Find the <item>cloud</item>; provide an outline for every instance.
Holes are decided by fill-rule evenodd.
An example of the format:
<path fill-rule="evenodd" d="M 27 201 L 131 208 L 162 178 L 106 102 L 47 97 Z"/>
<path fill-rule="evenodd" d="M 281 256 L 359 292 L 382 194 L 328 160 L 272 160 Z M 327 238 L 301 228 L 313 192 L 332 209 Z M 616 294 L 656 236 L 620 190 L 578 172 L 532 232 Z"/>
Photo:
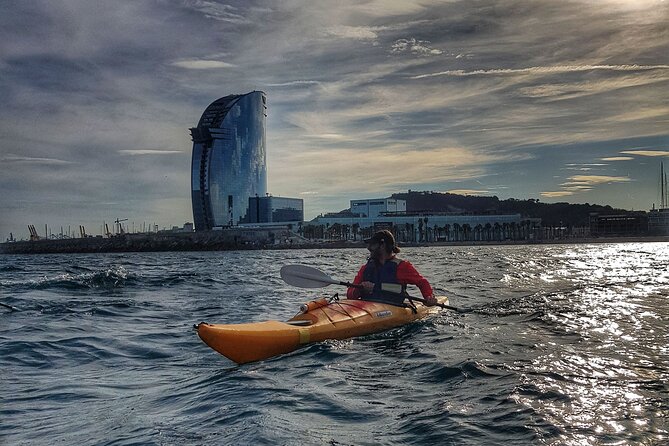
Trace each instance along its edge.
<path fill-rule="evenodd" d="M 571 100 L 583 97 L 609 93 L 619 90 L 646 86 L 653 84 L 661 84 L 669 81 L 669 71 L 665 70 L 658 70 L 654 71 L 649 71 L 614 73 L 616 75 L 609 79 L 600 79 L 566 83 L 556 82 L 548 83 L 518 88 L 518 94 L 528 98 L 546 101 L 558 101 Z"/>
<path fill-rule="evenodd" d="M 485 195 L 490 193 L 490 191 L 486 190 L 463 189 L 462 189 L 452 189 L 446 191 L 449 193 L 463 195 Z"/>
<path fill-rule="evenodd" d="M 594 187 L 604 184 L 621 183 L 626 183 L 632 181 L 632 179 L 628 177 L 601 175 L 575 175 L 568 178 L 569 181 L 563 182 L 561 185 L 561 190 L 553 191 L 545 191 L 540 193 L 541 196 L 548 198 L 557 198 L 569 196 L 572 196 L 578 193 L 592 191 Z"/>
<path fill-rule="evenodd" d="M 123 155 L 137 156 L 140 155 L 142 156 L 147 155 L 164 155 L 179 154 L 183 154 L 183 151 L 173 150 L 164 150 L 142 149 L 129 149 L 127 150 L 119 150 L 118 152 Z"/>
<path fill-rule="evenodd" d="M 217 21 L 235 24 L 248 24 L 250 20 L 242 14 L 238 12 L 239 10 L 231 5 L 223 4 L 214 1 L 196 0 L 188 0 L 184 2 L 194 10 L 195 10 L 201 13 L 206 17 Z"/>
<path fill-rule="evenodd" d="M 75 164 L 69 161 L 58 159 L 50 158 L 28 157 L 9 154 L 0 158 L 0 162 L 11 164 L 21 164 L 42 165 L 51 166 Z"/>
<path fill-rule="evenodd" d="M 330 196 L 334 194 L 341 194 L 348 197 L 367 193 L 376 194 L 390 193 L 410 188 L 419 182 L 426 184 L 445 184 L 451 181 L 477 178 L 486 174 L 486 166 L 493 163 L 512 162 L 519 159 L 518 155 L 475 152 L 455 147 L 440 147 L 422 150 L 412 150 L 399 142 L 394 145 L 375 150 L 346 149 L 328 150 L 296 150 L 269 161 L 270 166 L 277 171 L 283 172 L 280 178 L 273 181 L 274 187 L 284 196 L 284 190 L 302 190 L 303 179 L 307 173 L 311 177 L 310 190 L 321 196 Z"/>
<path fill-rule="evenodd" d="M 317 81 L 307 80 L 294 80 L 296 81 L 292 81 L 280 83 L 271 83 L 266 85 L 269 87 L 285 87 L 302 86 L 317 85 L 321 85 L 321 83 Z"/>
<path fill-rule="evenodd" d="M 363 2 L 354 1 L 348 6 L 352 9 L 354 13 L 361 13 L 373 17 L 389 17 L 420 13 L 428 9 L 430 5 L 428 1 L 404 0 L 372 0 Z"/>
<path fill-rule="evenodd" d="M 439 55 L 443 54 L 443 51 L 431 47 L 429 41 L 418 40 L 414 38 L 408 39 L 399 39 L 394 42 L 391 48 L 391 53 L 410 53 L 415 55 L 426 56 Z"/>
<path fill-rule="evenodd" d="M 627 150 L 620 153 L 639 156 L 652 157 L 658 157 L 669 156 L 669 151 L 657 150 Z"/>
<path fill-rule="evenodd" d="M 662 7 L 666 0 L 603 0 L 607 3 L 612 6 L 628 12 L 635 10 L 644 9 L 655 9 L 659 7 Z"/>
<path fill-rule="evenodd" d="M 325 32 L 326 35 L 342 38 L 360 40 L 376 40 L 378 36 L 377 32 L 371 27 L 351 26 L 339 25 L 327 29 Z"/>
<path fill-rule="evenodd" d="M 541 192 L 540 195 L 547 198 L 556 198 L 575 195 L 574 194 L 574 192 L 570 191 L 548 191 L 544 192 Z"/>
<path fill-rule="evenodd" d="M 190 60 L 184 60 L 173 62 L 171 65 L 183 68 L 197 70 L 201 70 L 223 68 L 231 68 L 235 67 L 235 65 L 221 61 L 214 60 L 192 59 Z"/>
<path fill-rule="evenodd" d="M 564 170 L 571 170 L 587 172 L 597 170 L 601 170 L 609 165 L 605 163 L 566 163 Z"/>
<path fill-rule="evenodd" d="M 411 79 L 420 79 L 432 77 L 443 76 L 465 77 L 470 76 L 487 76 L 524 75 L 551 75 L 593 71 L 599 70 L 624 72 L 633 71 L 669 70 L 669 65 L 557 65 L 555 66 L 541 66 L 513 69 L 497 69 L 475 70 L 468 71 L 464 70 L 451 70 L 412 76 Z"/>
<path fill-rule="evenodd" d="M 628 182 L 632 180 L 628 177 L 613 176 L 599 175 L 576 175 L 568 178 L 570 181 L 563 183 L 563 185 L 568 186 L 583 186 L 588 187 L 594 185 L 613 183 Z"/>

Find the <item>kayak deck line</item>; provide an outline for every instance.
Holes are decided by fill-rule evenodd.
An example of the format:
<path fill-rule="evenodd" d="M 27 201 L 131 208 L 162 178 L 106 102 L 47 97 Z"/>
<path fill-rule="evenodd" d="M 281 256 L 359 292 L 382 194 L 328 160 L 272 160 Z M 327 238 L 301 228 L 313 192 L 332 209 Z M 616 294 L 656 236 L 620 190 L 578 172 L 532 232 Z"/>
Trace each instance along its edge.
<path fill-rule="evenodd" d="M 316 311 L 322 311 L 332 324 L 336 326 L 338 323 L 350 321 L 357 322 L 361 318 L 370 315 L 367 311 L 355 305 L 350 305 L 353 307 L 363 311 L 362 313 L 352 314 L 346 311 L 343 307 L 343 302 L 334 302 L 327 306 L 318 308 Z"/>
<path fill-rule="evenodd" d="M 297 314 L 288 321 L 268 320 L 267 321 L 235 324 L 211 324 L 202 322 L 194 327 L 203 342 L 216 351 L 239 364 L 256 361 L 291 352 L 307 344 L 319 342 L 330 339 L 343 339 L 377 333 L 407 324 L 439 311 L 439 307 L 430 307 L 417 303 L 416 310 L 378 302 L 344 299 Z M 440 303 L 448 304 L 447 297 L 438 297 Z"/>
<path fill-rule="evenodd" d="M 284 322 L 286 323 L 293 326 L 306 326 L 311 325 L 314 323 L 313 322 L 306 320 L 290 320 Z"/>

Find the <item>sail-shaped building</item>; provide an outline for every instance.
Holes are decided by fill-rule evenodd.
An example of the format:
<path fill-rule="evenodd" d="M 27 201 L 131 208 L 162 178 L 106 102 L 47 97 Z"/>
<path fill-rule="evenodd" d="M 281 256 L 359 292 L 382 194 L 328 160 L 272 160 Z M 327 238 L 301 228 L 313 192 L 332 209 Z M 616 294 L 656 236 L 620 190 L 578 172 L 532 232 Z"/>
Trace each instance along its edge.
<path fill-rule="evenodd" d="M 191 180 L 193 215 L 196 230 L 208 230 L 219 227 L 233 226 L 243 222 L 247 214 L 250 197 L 265 196 L 267 191 L 266 144 L 266 123 L 267 109 L 265 92 L 254 91 L 243 95 L 230 95 L 216 100 L 206 108 L 196 127 L 190 129 L 193 143 Z"/>

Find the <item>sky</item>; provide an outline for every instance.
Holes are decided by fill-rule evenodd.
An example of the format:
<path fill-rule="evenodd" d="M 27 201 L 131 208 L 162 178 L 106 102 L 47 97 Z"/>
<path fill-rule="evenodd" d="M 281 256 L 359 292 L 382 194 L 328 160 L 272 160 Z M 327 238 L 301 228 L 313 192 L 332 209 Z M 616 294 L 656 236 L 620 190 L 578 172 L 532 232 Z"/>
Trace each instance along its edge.
<path fill-rule="evenodd" d="M 75 232 L 83 224 L 89 234 L 100 234 L 103 223 L 125 218 L 129 229 L 180 226 L 193 220 L 190 195 L 191 142 L 189 132 L 209 104 L 220 97 L 262 89 L 268 96 L 267 140 L 268 188 L 271 195 L 304 198 L 306 218 L 348 208 L 350 199 L 379 198 L 410 189 L 557 202 L 604 204 L 631 210 L 647 210 L 660 203 L 660 163 L 669 161 L 669 0 L 487 0 L 445 1 L 415 0 L 290 1 L 120 0 L 109 2 L 82 0 L 0 0 L 0 238 L 27 238 L 30 223 L 41 233 Z"/>

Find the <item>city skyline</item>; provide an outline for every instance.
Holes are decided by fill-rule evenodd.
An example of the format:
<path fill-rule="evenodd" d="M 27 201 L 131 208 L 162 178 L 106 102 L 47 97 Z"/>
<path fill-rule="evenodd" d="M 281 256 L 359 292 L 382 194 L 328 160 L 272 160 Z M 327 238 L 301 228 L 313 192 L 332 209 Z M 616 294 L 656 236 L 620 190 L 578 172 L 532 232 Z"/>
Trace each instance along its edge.
<path fill-rule="evenodd" d="M 84 225 L 89 232 L 118 218 L 170 227 L 192 220 L 190 173 L 192 143 L 188 130 L 196 125 L 203 109 L 218 97 L 258 90 L 267 92 L 267 144 L 268 190 L 272 195 L 304 198 L 305 218 L 349 207 L 349 200 L 382 197 L 409 189 L 485 195 L 552 202 L 593 203 L 644 211 L 660 203 L 659 164 L 669 158 L 669 3 L 663 0 L 535 1 L 418 1 L 312 2 L 123 1 L 96 5 L 82 0 L 34 1 L 5 6 L 0 22 L 3 43 L 0 50 L 0 186 L 0 237 L 26 237 L 29 223 L 39 228 Z"/>

